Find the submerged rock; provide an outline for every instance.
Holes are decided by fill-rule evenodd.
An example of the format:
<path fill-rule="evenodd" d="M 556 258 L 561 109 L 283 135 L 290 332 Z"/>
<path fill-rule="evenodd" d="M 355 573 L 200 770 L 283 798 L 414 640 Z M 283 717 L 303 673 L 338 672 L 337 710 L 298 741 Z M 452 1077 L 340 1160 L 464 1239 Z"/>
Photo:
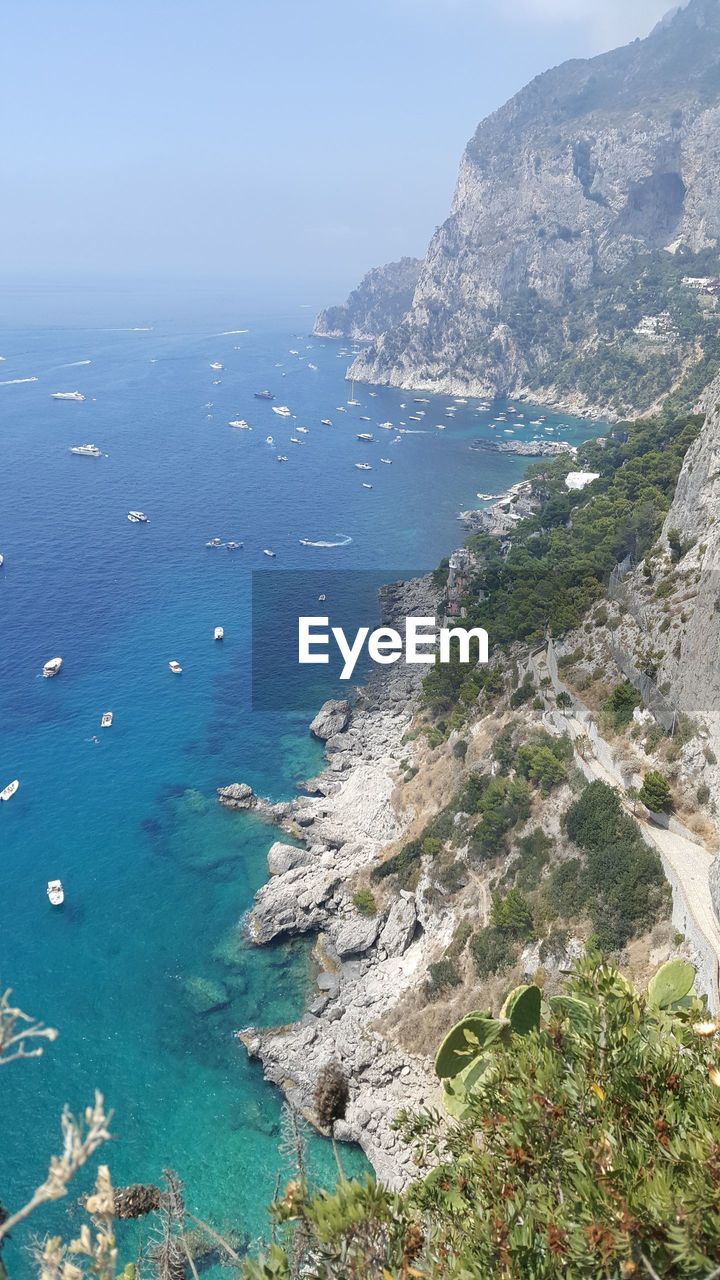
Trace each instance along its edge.
<path fill-rule="evenodd" d="M 204 1014 L 227 1007 L 230 1003 L 226 987 L 222 982 L 204 977 L 192 977 L 183 981 L 182 985 L 187 1002 L 195 1013 Z"/>
<path fill-rule="evenodd" d="M 345 699 L 330 699 L 324 703 L 310 725 L 310 731 L 314 736 L 322 741 L 326 741 L 345 730 L 350 720 L 350 702 Z"/>

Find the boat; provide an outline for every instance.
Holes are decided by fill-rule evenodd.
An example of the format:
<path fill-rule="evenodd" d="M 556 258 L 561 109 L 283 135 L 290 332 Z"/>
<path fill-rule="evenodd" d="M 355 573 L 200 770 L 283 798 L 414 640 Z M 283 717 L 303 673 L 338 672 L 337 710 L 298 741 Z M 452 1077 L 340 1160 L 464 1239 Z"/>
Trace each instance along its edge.
<path fill-rule="evenodd" d="M 360 402 L 355 398 L 354 387 L 355 384 L 353 379 L 351 382 L 351 398 L 347 402 L 348 405 L 353 406 L 359 406 Z"/>
<path fill-rule="evenodd" d="M 85 396 L 78 391 L 73 391 L 69 392 L 59 392 L 51 393 L 51 398 L 61 401 L 67 401 L 82 402 L 85 400 Z"/>
<path fill-rule="evenodd" d="M 297 444 L 299 444 L 298 445 L 302 443 L 297 437 L 291 437 L 290 439 L 290 443 Z"/>
<path fill-rule="evenodd" d="M 392 460 L 387 458 L 381 457 L 380 462 L 387 465 L 392 465 Z"/>
<path fill-rule="evenodd" d="M 58 674 L 63 664 L 63 659 L 60 657 L 54 657 L 44 664 L 42 671 L 43 678 L 52 678 Z"/>
<path fill-rule="evenodd" d="M 298 350 L 293 349 L 289 349 L 289 354 L 296 357 L 300 354 Z"/>
<path fill-rule="evenodd" d="M 374 438 L 371 433 L 363 432 L 364 433 L 359 433 L 355 436 L 359 441 L 374 442 Z"/>
<path fill-rule="evenodd" d="M 371 464 L 364 462 L 359 463 L 355 463 L 354 465 L 357 469 L 364 470 L 368 470 L 372 469 Z"/>
<path fill-rule="evenodd" d="M 230 541 L 226 545 L 226 549 L 229 551 L 234 551 L 238 549 L 242 549 L 244 546 L 244 542 Z"/>
<path fill-rule="evenodd" d="M 266 444 L 270 445 L 270 446 L 274 445 L 274 438 L 271 436 L 267 436 L 266 439 Z"/>
<path fill-rule="evenodd" d="M 246 420 L 240 419 L 230 421 L 229 424 L 231 427 L 243 430 L 250 430 L 252 429 L 249 425 Z"/>
<path fill-rule="evenodd" d="M 279 416 L 283 417 L 287 417 L 292 416 L 290 408 L 287 406 L 278 406 L 272 405 L 272 411 Z"/>
<path fill-rule="evenodd" d="M 330 426 L 334 425 L 330 419 L 324 418 L 326 419 L 321 419 L 321 424 L 323 425 Z"/>
<path fill-rule="evenodd" d="M 372 489 L 373 485 L 372 484 L 367 482 L 362 482 L 362 487 L 366 489 Z"/>
<path fill-rule="evenodd" d="M 207 548 L 217 548 L 223 545 L 220 538 L 216 537 L 211 539 L 205 544 Z"/>
<path fill-rule="evenodd" d="M 360 421 L 367 422 L 371 421 L 371 417 L 364 415 L 360 415 Z"/>
<path fill-rule="evenodd" d="M 83 456 L 102 457 L 102 451 L 94 444 L 87 444 L 70 447 L 69 452 L 75 455 Z"/>
<path fill-rule="evenodd" d="M 416 422 L 420 422 L 421 421 L 421 417 L 419 415 L 415 414 L 415 415 L 411 414 L 408 419 Z"/>
<path fill-rule="evenodd" d="M 0 802 L 8 801 L 17 791 L 19 787 L 19 780 L 15 779 L 8 784 L 0 793 Z"/>
<path fill-rule="evenodd" d="M 299 434 L 309 434 L 309 428 L 302 426 L 298 426 L 296 429 Z"/>
<path fill-rule="evenodd" d="M 430 400 L 428 398 L 418 397 L 413 398 L 414 403 L 419 404 L 429 404 Z"/>
<path fill-rule="evenodd" d="M 262 400 L 267 400 L 269 401 L 274 399 L 274 394 L 268 390 L 266 389 L 254 393 L 254 398 Z"/>
<path fill-rule="evenodd" d="M 267 548 L 263 549 L 263 554 L 271 558 L 275 558 L 276 553 L 272 549 Z"/>
<path fill-rule="evenodd" d="M 51 905 L 55 907 L 61 906 L 64 902 L 64 892 L 61 880 L 52 880 L 47 882 L 47 896 Z"/>
<path fill-rule="evenodd" d="M 285 455 L 277 455 L 277 460 L 280 462 L 287 462 L 289 458 Z"/>
<path fill-rule="evenodd" d="M 223 369 L 222 363 L 216 361 L 210 363 L 210 368 L 215 371 L 219 371 Z"/>
<path fill-rule="evenodd" d="M 345 413 L 346 411 L 345 407 L 343 406 L 336 406 L 337 413 L 338 412 Z"/>
<path fill-rule="evenodd" d="M 378 424 L 380 428 L 388 430 L 393 430 L 393 423 L 389 421 Z"/>
<path fill-rule="evenodd" d="M 175 674 L 182 674 L 182 668 L 180 664 L 175 660 L 171 660 L 168 664 L 170 671 Z"/>
<path fill-rule="evenodd" d="M 219 641 L 223 640 L 224 636 L 224 629 L 221 625 L 214 628 L 214 633 L 213 637 L 215 641 Z"/>
<path fill-rule="evenodd" d="M 127 517 L 130 522 L 137 523 L 149 523 L 149 518 L 141 511 L 130 511 Z"/>
<path fill-rule="evenodd" d="M 317 371 L 318 370 L 318 366 L 313 363 L 309 361 L 307 366 L 309 370 Z"/>
<path fill-rule="evenodd" d="M 101 722 L 101 728 L 107 728 L 112 726 L 113 720 L 113 712 L 107 712 L 102 715 Z"/>
<path fill-rule="evenodd" d="M 0 552 L 0 569 L 3 565 L 4 563 L 4 557 Z"/>
<path fill-rule="evenodd" d="M 326 595 L 325 593 L 321 593 L 318 597 L 318 601 L 321 602 L 325 602 L 326 600 Z"/>

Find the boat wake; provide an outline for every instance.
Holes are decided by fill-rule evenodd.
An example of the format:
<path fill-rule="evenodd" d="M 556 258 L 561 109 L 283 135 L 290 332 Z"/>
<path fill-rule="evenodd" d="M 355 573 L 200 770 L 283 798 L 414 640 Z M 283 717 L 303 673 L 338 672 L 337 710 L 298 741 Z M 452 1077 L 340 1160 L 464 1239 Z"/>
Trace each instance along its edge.
<path fill-rule="evenodd" d="M 299 540 L 301 545 L 318 548 L 326 548 L 343 547 L 349 545 L 353 542 L 353 538 L 348 535 L 336 534 L 335 538 L 339 540 L 312 540 L 303 538 Z"/>
<path fill-rule="evenodd" d="M 238 329 L 234 330 L 224 331 L 217 335 L 211 335 L 214 336 L 231 336 L 245 334 L 249 333 L 249 329 L 245 328 L 246 329 Z"/>
<path fill-rule="evenodd" d="M 79 360 L 65 364 L 55 367 L 58 369 L 69 368 L 83 366 L 91 364 L 92 361 L 89 359 L 82 359 L 84 360 Z"/>
<path fill-rule="evenodd" d="M 36 382 L 39 380 L 37 376 L 31 376 L 33 377 L 11 379 L 0 382 L 0 385 L 13 385 Z"/>

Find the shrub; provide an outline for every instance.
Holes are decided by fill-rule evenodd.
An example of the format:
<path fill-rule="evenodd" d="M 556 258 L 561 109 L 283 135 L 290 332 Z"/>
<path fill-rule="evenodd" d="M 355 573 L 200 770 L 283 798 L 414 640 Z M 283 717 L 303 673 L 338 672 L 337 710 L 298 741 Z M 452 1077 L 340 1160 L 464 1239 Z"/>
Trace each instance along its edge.
<path fill-rule="evenodd" d="M 430 999 L 435 999 L 444 992 L 461 984 L 462 979 L 454 961 L 446 957 L 427 966 L 429 977 L 425 984 L 425 994 Z"/>
<path fill-rule="evenodd" d="M 670 812 L 673 807 L 673 797 L 668 782 L 659 771 L 650 771 L 645 775 L 639 796 L 640 801 L 649 809 L 655 813 Z"/>
<path fill-rule="evenodd" d="M 492 924 L 497 928 L 507 932 L 512 936 L 518 938 L 526 938 L 531 934 L 533 926 L 532 910 L 528 901 L 519 889 L 513 887 L 505 896 L 495 895 L 493 899 L 491 914 Z"/>
<path fill-rule="evenodd" d="M 642 700 L 639 694 L 627 679 L 617 685 L 603 704 L 603 708 L 614 728 L 619 729 L 630 723 L 635 707 L 641 705 Z"/>
<path fill-rule="evenodd" d="M 377 905 L 376 900 L 371 890 L 365 887 L 360 887 L 353 893 L 352 902 L 355 908 L 362 914 L 366 916 L 374 916 L 377 912 Z"/>
<path fill-rule="evenodd" d="M 514 691 L 510 698 L 510 704 L 511 708 L 515 709 L 529 701 L 534 692 L 534 684 L 531 677 L 526 677 L 522 684 Z"/>
<path fill-rule="evenodd" d="M 476 932 L 471 938 L 469 944 L 475 969 L 479 977 L 487 977 L 497 973 L 506 968 L 513 962 L 516 952 L 516 946 L 510 934 L 506 931 L 491 925 Z"/>

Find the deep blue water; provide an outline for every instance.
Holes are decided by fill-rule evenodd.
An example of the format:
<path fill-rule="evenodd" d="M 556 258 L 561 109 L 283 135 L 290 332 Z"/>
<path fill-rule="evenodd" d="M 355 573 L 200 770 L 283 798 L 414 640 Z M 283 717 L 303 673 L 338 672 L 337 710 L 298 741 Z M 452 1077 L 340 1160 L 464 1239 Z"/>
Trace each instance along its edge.
<path fill-rule="evenodd" d="M 184 1179 L 190 1209 L 219 1226 L 237 1225 L 252 1238 L 262 1233 L 278 1167 L 279 1099 L 231 1035 L 240 1026 L 283 1022 L 299 1014 L 309 978 L 306 947 L 245 950 L 237 926 L 263 879 L 272 832 L 254 819 L 225 812 L 214 802 L 215 787 L 240 778 L 277 799 L 319 768 L 322 755 L 305 727 L 319 695 L 317 668 L 309 668 L 306 711 L 253 712 L 249 700 L 249 571 L 432 568 L 462 537 L 456 511 L 520 478 L 526 462 L 467 450 L 497 412 L 479 413 L 471 404 L 446 418 L 447 397 L 432 397 L 423 423 L 408 421 L 417 407 L 406 392 L 357 386 L 353 409 L 339 344 L 305 338 L 310 313 L 257 321 L 205 302 L 191 318 L 162 320 L 108 309 L 101 322 L 0 329 L 0 552 L 0 786 L 18 776 L 21 790 L 0 812 L 0 981 L 12 985 L 20 1005 L 61 1030 L 42 1060 L 8 1067 L 0 1073 L 0 1199 L 12 1209 L 43 1175 L 64 1101 L 79 1110 L 100 1086 L 115 1113 L 110 1161 L 115 1181 L 154 1181 L 168 1165 Z M 197 977 L 224 983 L 227 1005 L 215 1013 L 195 1011 L 183 983 Z M 75 1198 L 35 1216 L 35 1232 L 66 1228 Z M 328 1145 L 314 1138 L 309 1156 L 318 1179 L 333 1178 Z M 297 416 L 284 422 L 251 393 L 267 385 Z M 46 880 L 58 876 L 65 882 L 66 908 L 53 913 L 45 898 Z M 68 446 L 91 441 L 109 455 L 98 460 L 69 455 Z M 57 653 L 65 662 L 57 680 L 40 679 L 42 663 Z M 241 552 L 206 549 L 212 536 L 245 541 Z M 376 426 L 387 419 L 420 432 L 399 437 Z M 50 392 L 78 389 L 85 403 L 54 402 Z M 592 432 L 573 422 L 559 434 L 576 442 Z M 125 517 L 132 507 L 148 512 L 150 525 L 131 525 Z M 298 539 L 343 541 L 342 547 L 303 548 Z M 299 446 L 288 442 L 300 423 L 310 428 Z M 380 444 L 357 443 L 359 430 L 373 431 Z M 252 433 L 227 426 L 237 416 L 250 421 Z M 111 730 L 98 729 L 105 709 L 115 714 Z M 348 1169 L 364 1167 L 359 1153 L 347 1152 Z M 170 658 L 183 663 L 181 678 L 168 673 Z M 373 472 L 358 472 L 352 463 L 371 459 Z M 224 644 L 211 640 L 217 624 L 225 627 Z M 16 1276 L 25 1268 L 16 1251 L 11 1259 Z"/>

